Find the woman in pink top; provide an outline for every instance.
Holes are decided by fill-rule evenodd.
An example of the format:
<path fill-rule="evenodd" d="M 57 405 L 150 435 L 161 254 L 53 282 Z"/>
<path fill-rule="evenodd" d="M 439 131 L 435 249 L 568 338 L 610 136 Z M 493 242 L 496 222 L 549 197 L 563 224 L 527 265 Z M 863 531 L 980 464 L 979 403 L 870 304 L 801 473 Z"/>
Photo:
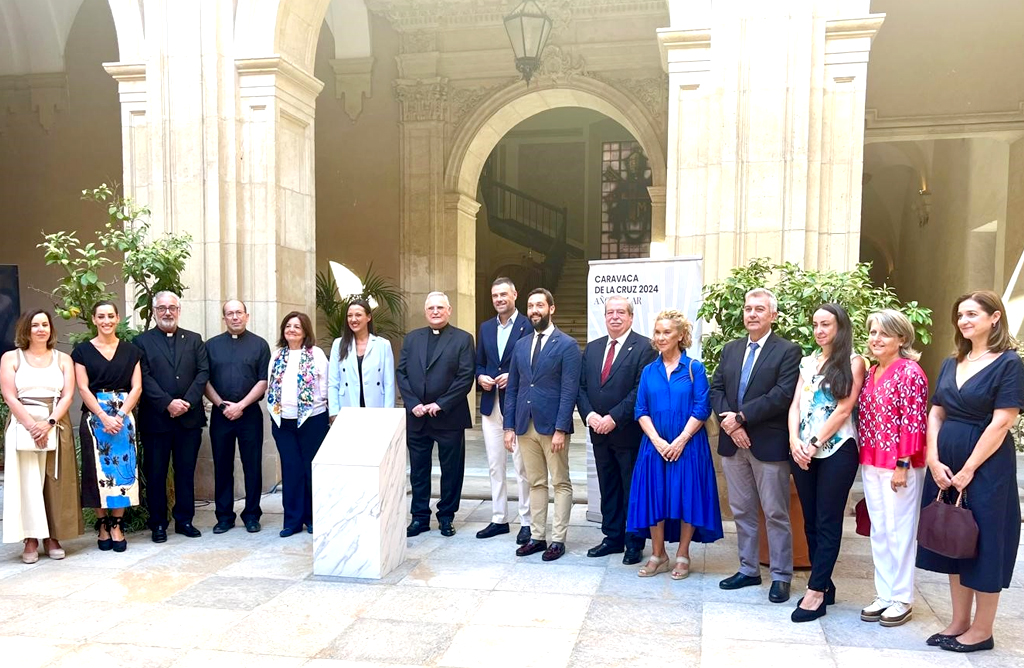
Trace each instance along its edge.
<path fill-rule="evenodd" d="M 859 436 L 863 486 L 871 523 L 871 543 L 875 572 L 876 599 L 861 612 L 861 619 L 890 627 L 902 625 L 912 617 L 917 528 L 925 467 L 928 381 L 917 361 L 919 354 L 912 347 L 915 337 L 913 326 L 903 313 L 893 310 L 884 310 L 873 314 L 867 320 L 869 350 L 877 363 L 870 368 L 859 399 Z"/>

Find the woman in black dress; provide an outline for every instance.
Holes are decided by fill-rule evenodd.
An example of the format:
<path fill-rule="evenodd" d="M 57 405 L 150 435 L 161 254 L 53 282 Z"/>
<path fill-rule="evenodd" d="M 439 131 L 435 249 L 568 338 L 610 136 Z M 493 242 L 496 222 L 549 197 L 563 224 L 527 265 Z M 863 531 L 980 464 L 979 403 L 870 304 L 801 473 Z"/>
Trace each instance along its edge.
<path fill-rule="evenodd" d="M 926 506 L 936 498 L 939 489 L 950 490 L 947 501 L 954 502 L 958 492 L 966 489 L 965 504 L 970 508 L 979 527 L 978 556 L 973 559 L 949 559 L 919 546 L 917 567 L 949 575 L 953 617 L 948 627 L 928 638 L 927 644 L 951 651 L 970 652 L 994 648 L 993 625 L 1001 590 L 1010 585 L 1020 538 L 1021 517 L 1016 484 L 1016 460 L 1012 438 L 1008 432 L 1024 405 L 1024 365 L 1017 353 L 1005 319 L 1005 308 L 999 296 L 989 290 L 965 294 L 955 302 L 951 318 L 956 329 L 954 355 L 944 362 L 938 378 L 927 433 L 927 463 L 931 476 L 926 478 L 922 501 Z M 972 605 L 976 603 L 976 613 L 971 620 Z"/>
<path fill-rule="evenodd" d="M 142 395 L 141 351 L 132 344 L 118 339 L 116 329 L 120 319 L 116 305 L 109 301 L 99 301 L 92 307 L 92 319 L 98 333 L 96 337 L 77 346 L 72 353 L 78 386 L 83 402 L 83 414 L 80 426 L 82 461 L 82 479 L 81 498 L 82 506 L 96 508 L 99 549 L 123 552 L 126 548 L 123 515 L 128 507 L 138 505 L 139 491 L 137 459 L 137 433 L 132 412 Z"/>

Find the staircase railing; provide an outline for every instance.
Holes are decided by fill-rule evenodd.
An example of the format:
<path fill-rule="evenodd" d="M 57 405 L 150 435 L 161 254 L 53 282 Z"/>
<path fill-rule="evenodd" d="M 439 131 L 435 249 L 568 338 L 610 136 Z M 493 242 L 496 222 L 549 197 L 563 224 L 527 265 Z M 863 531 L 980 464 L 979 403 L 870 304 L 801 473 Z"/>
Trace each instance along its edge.
<path fill-rule="evenodd" d="M 545 255 L 542 265 L 545 286 L 551 289 L 557 287 L 568 251 L 567 234 L 567 209 L 558 207 L 497 181 L 484 177 L 479 184 L 488 213 L 488 225 L 493 233 Z"/>

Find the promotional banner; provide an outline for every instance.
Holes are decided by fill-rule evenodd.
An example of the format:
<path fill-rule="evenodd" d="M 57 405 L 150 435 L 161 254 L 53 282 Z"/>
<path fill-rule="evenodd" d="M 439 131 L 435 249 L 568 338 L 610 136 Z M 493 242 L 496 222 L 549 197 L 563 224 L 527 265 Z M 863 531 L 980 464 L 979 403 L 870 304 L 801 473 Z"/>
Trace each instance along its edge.
<path fill-rule="evenodd" d="M 591 260 L 588 279 L 588 342 L 607 334 L 604 318 L 604 303 L 611 296 L 627 297 L 633 305 L 633 330 L 650 338 L 653 332 L 654 319 L 661 310 L 672 309 L 680 310 L 693 325 L 693 343 L 687 352 L 691 358 L 700 359 L 701 324 L 696 315 L 700 304 L 702 291 L 702 262 L 700 257 L 678 257 L 661 259 Z M 589 429 L 587 430 L 588 521 L 601 522 L 600 492 Z"/>

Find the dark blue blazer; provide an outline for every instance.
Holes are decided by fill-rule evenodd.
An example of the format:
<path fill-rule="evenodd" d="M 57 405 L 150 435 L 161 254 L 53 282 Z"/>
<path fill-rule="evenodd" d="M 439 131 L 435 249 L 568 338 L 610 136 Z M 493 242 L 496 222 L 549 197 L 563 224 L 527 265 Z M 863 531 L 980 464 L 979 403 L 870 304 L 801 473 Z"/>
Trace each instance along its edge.
<path fill-rule="evenodd" d="M 601 377 L 608 337 L 604 336 L 588 343 L 583 354 L 580 386 L 577 403 L 581 418 L 585 424 L 587 415 L 592 411 L 602 416 L 610 414 L 617 427 L 609 434 L 601 435 L 591 431 L 592 443 L 608 443 L 624 447 L 639 448 L 642 433 L 634 416 L 634 408 L 638 387 L 643 369 L 658 357 L 649 339 L 635 331 L 631 331 L 616 356 L 606 382 L 601 384 Z"/>
<path fill-rule="evenodd" d="M 490 318 L 480 325 L 476 353 L 476 378 L 484 374 L 493 378 L 509 371 L 515 343 L 523 336 L 529 336 L 534 332 L 529 320 L 517 311 L 503 355 L 499 359 L 497 343 L 497 316 Z M 505 390 L 494 389 L 487 391 L 482 390 L 480 405 L 481 415 L 492 415 L 496 394 L 503 407 L 505 399 Z"/>
<path fill-rule="evenodd" d="M 578 396 L 581 360 L 578 342 L 556 328 L 540 351 L 535 369 L 531 369 L 531 347 L 534 341 L 532 333 L 519 339 L 514 348 L 504 404 L 504 429 L 514 429 L 519 436 L 527 432 L 531 419 L 539 434 L 552 435 L 557 429 L 566 433 L 573 433 L 573 410 Z"/>

